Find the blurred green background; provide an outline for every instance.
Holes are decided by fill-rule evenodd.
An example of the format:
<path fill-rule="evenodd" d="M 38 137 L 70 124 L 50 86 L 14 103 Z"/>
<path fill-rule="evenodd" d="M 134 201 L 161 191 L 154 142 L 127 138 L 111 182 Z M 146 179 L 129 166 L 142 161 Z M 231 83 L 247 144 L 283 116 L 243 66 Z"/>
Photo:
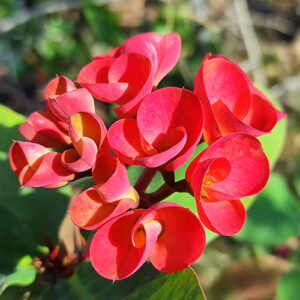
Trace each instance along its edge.
<path fill-rule="evenodd" d="M 39 276 L 35 281 L 36 271 L 32 266 L 33 258 L 46 255 L 45 242 L 42 233 L 46 233 L 56 244 L 66 227 L 61 225 L 67 210 L 71 186 L 54 190 L 20 189 L 16 177 L 10 170 L 6 154 L 12 139 L 19 139 L 17 127 L 31 112 L 45 108 L 43 94 L 46 83 L 57 74 L 67 76 L 74 81 L 82 66 L 91 61 L 93 55 L 103 53 L 120 44 L 130 36 L 144 31 L 153 31 L 165 34 L 174 31 L 180 34 L 182 41 L 182 52 L 179 62 L 172 72 L 160 83 L 159 88 L 168 85 L 193 89 L 193 81 L 205 53 L 224 54 L 241 66 L 257 84 L 266 88 L 272 97 L 276 99 L 287 114 L 287 131 L 277 139 L 268 141 L 268 145 L 275 148 L 285 140 L 281 153 L 267 187 L 257 198 L 249 210 L 246 224 L 241 233 L 234 237 L 218 237 L 210 243 L 197 264 L 196 269 L 208 299 L 259 300 L 269 299 L 288 300 L 299 299 L 300 272 L 300 73 L 300 3 L 296 0 L 167 0 L 163 1 L 129 0 L 63 0 L 59 1 L 25 0 L 0 0 L 0 103 L 13 110 L 0 106 L 0 222 L 1 226 L 0 241 L 0 292 L 9 286 L 2 295 L 3 299 L 39 299 L 40 295 L 46 299 L 104 299 L 95 293 L 98 277 L 87 265 L 79 266 L 77 273 L 65 281 L 57 281 L 57 289 L 67 294 L 55 294 L 51 288 L 51 279 Z M 97 110 L 108 126 L 115 118 L 112 109 L 107 105 L 97 101 Z M 94 276 L 91 285 L 83 286 L 80 276 Z M 71 294 L 72 284 L 76 285 L 80 293 Z M 131 297 L 117 296 L 121 299 L 139 299 L 137 294 Z"/>

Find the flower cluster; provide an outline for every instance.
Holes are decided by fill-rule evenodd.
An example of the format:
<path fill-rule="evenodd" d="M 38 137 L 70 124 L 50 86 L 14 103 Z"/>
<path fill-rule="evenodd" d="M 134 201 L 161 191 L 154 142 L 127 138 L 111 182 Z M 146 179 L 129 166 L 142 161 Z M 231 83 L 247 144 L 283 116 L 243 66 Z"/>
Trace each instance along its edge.
<path fill-rule="evenodd" d="M 206 55 L 196 76 L 194 92 L 178 87 L 157 88 L 160 81 L 176 64 L 180 54 L 181 46 L 180 37 L 175 33 L 164 35 L 153 33 L 144 33 L 132 37 L 108 53 L 95 56 L 92 61 L 81 69 L 76 81 L 80 88 L 65 76 L 57 76 L 46 86 L 45 97 L 46 107 L 44 111 L 33 112 L 18 130 L 26 142 L 14 141 L 9 154 L 11 167 L 18 176 L 21 185 L 25 187 L 57 187 L 86 176 L 92 176 L 95 184 L 82 192 L 71 202 L 70 217 L 75 225 L 85 230 L 97 230 L 91 242 L 90 249 L 91 262 L 99 274 L 109 279 L 118 280 L 130 276 L 149 258 L 156 269 L 165 272 L 176 272 L 193 263 L 203 252 L 206 244 L 204 227 L 221 235 L 231 235 L 240 231 L 245 221 L 246 214 L 241 198 L 258 193 L 266 185 L 269 175 L 269 163 L 260 143 L 256 137 L 271 131 L 284 114 L 276 109 L 264 94 L 255 87 L 245 73 L 233 62 L 221 55 Z M 119 118 L 107 131 L 105 124 L 95 112 L 93 97 L 101 101 L 119 105 L 113 109 Z M 194 196 L 199 216 L 179 204 L 168 202 L 160 202 L 175 192 L 187 192 Z M 189 159 L 199 143 L 205 141 L 209 146 L 188 165 L 184 181 L 175 181 L 174 171 L 182 167 Z M 128 178 L 126 164 L 144 166 L 144 171 L 133 188 Z M 156 172 L 161 172 L 165 182 L 158 190 L 152 193 L 145 192 Z"/>

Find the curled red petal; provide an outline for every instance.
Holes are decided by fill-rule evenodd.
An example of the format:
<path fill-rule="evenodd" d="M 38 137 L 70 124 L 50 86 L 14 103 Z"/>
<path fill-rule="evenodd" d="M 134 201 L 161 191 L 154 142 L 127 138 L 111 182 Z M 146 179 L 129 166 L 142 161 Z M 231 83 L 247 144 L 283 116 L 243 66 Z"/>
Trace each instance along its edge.
<path fill-rule="evenodd" d="M 61 153 L 54 152 L 50 152 L 45 154 L 40 157 L 32 164 L 24 167 L 19 175 L 19 180 L 21 185 L 25 187 L 40 187 L 55 186 L 61 183 L 66 183 L 74 178 L 74 173 L 69 171 L 62 165 L 61 160 Z"/>
<path fill-rule="evenodd" d="M 87 112 L 81 112 L 75 114 L 71 116 L 71 121 L 69 127 L 69 134 L 73 144 L 79 154 L 81 155 L 82 149 L 80 142 L 82 137 L 87 137 L 93 140 L 97 146 L 99 151 L 108 151 L 106 136 L 107 132 L 105 125 L 102 120 L 99 116 L 93 113 Z"/>
<path fill-rule="evenodd" d="M 50 151 L 41 145 L 35 143 L 14 141 L 9 150 L 9 158 L 11 167 L 14 172 L 18 175 L 19 175 L 22 170 L 28 165 L 33 165 L 35 161 L 39 159 L 39 158 L 49 152 Z"/>
<path fill-rule="evenodd" d="M 109 69 L 115 60 L 114 58 L 104 58 L 106 59 L 102 59 L 94 61 L 84 66 L 80 71 L 77 78 L 77 82 L 82 86 L 82 84 L 103 83 L 108 83 L 108 73 Z"/>
<path fill-rule="evenodd" d="M 81 85 L 88 89 L 93 96 L 99 100 L 110 103 L 115 104 L 123 104 L 127 99 L 124 100 L 123 97 L 126 92 L 128 89 L 128 83 L 124 82 L 119 83 L 119 82 L 115 83 L 81 83 Z"/>
<path fill-rule="evenodd" d="M 169 273 L 179 271 L 183 269 L 200 257 L 204 250 L 206 242 L 205 232 L 199 218 L 189 210 L 177 204 L 169 202 L 164 202 L 156 205 L 147 210 L 140 218 L 133 229 L 133 233 L 142 223 L 145 229 L 147 235 L 152 228 L 147 229 L 147 226 L 153 219 L 161 225 L 161 231 L 153 248 L 150 254 L 150 260 L 154 267 L 161 271 Z"/>
<path fill-rule="evenodd" d="M 72 115 L 78 112 L 90 112 L 95 113 L 94 101 L 92 96 L 86 89 L 82 88 L 78 89 L 68 92 L 67 92 L 54 98 L 50 98 L 48 101 L 48 107 L 52 114 L 60 120 L 67 123 L 69 122 L 71 115 Z"/>
<path fill-rule="evenodd" d="M 57 76 L 49 82 L 45 90 L 45 95 L 46 103 L 49 98 L 53 98 L 52 99 L 62 94 L 76 89 L 76 87 L 74 83 L 68 78 L 64 76 Z"/>
<path fill-rule="evenodd" d="M 97 155 L 98 150 L 97 146 L 93 140 L 87 137 L 82 137 L 78 143 L 77 142 L 77 147 L 80 147 L 81 151 L 80 155 L 74 148 L 64 151 L 61 157 L 62 164 L 63 164 L 65 168 L 72 172 L 82 172 L 92 168 L 95 163 Z"/>
<path fill-rule="evenodd" d="M 201 159 L 202 160 L 219 157 L 226 158 L 230 164 L 230 171 L 228 175 L 225 179 L 214 184 L 211 188 L 232 196 L 233 199 L 237 199 L 257 193 L 264 188 L 269 177 L 269 163 L 260 143 L 255 137 L 241 133 L 233 133 L 221 138 L 208 148 L 206 150 Z"/>
<path fill-rule="evenodd" d="M 144 210 L 140 209 L 125 213 L 109 221 L 99 228 L 91 243 L 90 250 L 90 256 L 92 264 L 96 271 L 103 277 L 113 280 L 118 280 L 126 278 L 136 271 L 147 259 L 152 248 L 156 241 L 155 235 L 146 235 L 147 239 L 143 247 L 135 247 L 132 243 L 131 236 L 133 227 L 136 222 Z"/>
<path fill-rule="evenodd" d="M 202 74 L 206 93 L 211 104 L 214 104 L 216 101 L 221 100 L 239 119 L 243 119 L 248 112 L 251 102 L 251 95 L 247 76 L 239 67 L 228 59 L 221 55 L 213 55 L 211 56 L 207 56 L 203 61 L 204 68 L 203 66 Z"/>
<path fill-rule="evenodd" d="M 144 155 L 144 152 L 140 142 L 139 133 L 136 120 L 132 119 L 123 119 L 119 120 L 112 124 L 108 131 L 108 140 L 111 147 L 121 160 L 127 162 L 127 163 L 131 162 L 131 158 L 139 157 Z"/>
<path fill-rule="evenodd" d="M 262 131 L 251 126 L 250 126 L 235 116 L 229 109 L 222 101 L 217 101 L 212 105 L 215 117 L 216 117 L 221 133 L 224 135 L 234 132 L 241 132 L 249 134 L 255 136 L 259 136 L 264 134 L 267 132 Z"/>
<path fill-rule="evenodd" d="M 30 142 L 37 143 L 42 145 L 46 147 L 59 148 L 65 149 L 71 142 L 67 132 L 58 125 L 57 126 L 56 120 L 51 117 L 45 110 L 40 112 L 35 112 L 31 114 L 25 122 L 20 125 L 19 130 L 20 135 L 25 139 Z"/>
<path fill-rule="evenodd" d="M 175 156 L 181 151 L 184 146 L 186 142 L 186 134 L 184 129 L 179 128 L 174 131 L 174 137 L 170 140 L 172 143 L 169 148 L 159 153 L 151 155 L 147 155 L 144 151 L 142 147 L 136 120 L 130 119 L 123 119 L 114 123 L 110 128 L 108 132 L 108 137 L 109 143 L 113 150 L 118 156 L 123 161 L 129 164 L 140 165 L 152 168 L 157 167 L 164 164 Z"/>
<path fill-rule="evenodd" d="M 174 67 L 177 62 L 180 55 L 181 47 L 181 43 L 180 36 L 176 33 L 170 33 L 164 36 L 160 34 L 148 32 L 137 35 L 130 38 L 120 47 L 120 54 L 135 52 L 133 53 L 139 53 L 144 55 L 150 59 L 155 74 L 154 81 L 154 86 L 157 86 L 161 79 Z"/>
<path fill-rule="evenodd" d="M 93 178 L 95 182 L 98 186 L 98 190 L 101 194 L 103 198 L 109 200 L 107 201 L 115 200 L 127 197 L 131 190 L 131 186 L 128 178 L 128 174 L 125 165 L 121 163 L 119 159 L 116 156 L 109 153 L 102 153 L 98 155 L 98 156 L 95 164 L 93 168 Z"/>
<path fill-rule="evenodd" d="M 134 200 L 127 198 L 122 199 L 109 202 L 105 200 L 97 190 L 97 185 L 86 190 L 77 196 L 72 202 L 70 208 L 70 216 L 73 223 L 77 226 L 84 229 L 89 230 L 94 230 L 98 228 L 108 220 L 113 218 L 133 207 L 135 204 Z"/>
<path fill-rule="evenodd" d="M 223 235 L 233 235 L 239 232 L 243 226 L 246 216 L 246 212 L 244 206 L 240 200 L 231 200 L 227 201 L 219 201 L 215 202 L 205 201 L 197 201 L 197 208 L 199 216 L 204 225 L 210 230 L 216 233 Z"/>
<path fill-rule="evenodd" d="M 144 99 L 138 111 L 137 116 L 138 127 L 141 135 L 146 142 L 159 152 L 170 147 L 172 132 L 179 127 L 184 128 L 187 136 L 186 143 L 179 153 L 173 156 L 174 159 L 166 166 L 166 170 L 175 170 L 184 164 L 192 154 L 196 146 L 201 138 L 204 121 L 203 116 L 203 109 L 198 99 L 195 94 L 187 90 L 173 87 L 169 87 L 155 91 Z"/>

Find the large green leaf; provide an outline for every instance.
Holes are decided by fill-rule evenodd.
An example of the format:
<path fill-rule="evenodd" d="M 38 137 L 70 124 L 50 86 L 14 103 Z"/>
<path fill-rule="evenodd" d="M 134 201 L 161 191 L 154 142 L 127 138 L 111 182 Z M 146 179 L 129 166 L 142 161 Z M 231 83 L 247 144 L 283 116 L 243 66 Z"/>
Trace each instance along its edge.
<path fill-rule="evenodd" d="M 73 276 L 66 280 L 62 280 L 52 287 L 46 290 L 42 295 L 41 300 L 63 299 L 82 300 L 89 299 L 132 300 L 137 299 L 158 300 L 156 299 L 189 300 L 204 299 L 197 278 L 192 270 L 188 268 L 176 273 L 168 274 L 157 271 L 148 261 L 140 270 L 128 278 L 114 283 L 99 276 L 93 269 L 89 262 L 85 262 L 80 265 Z"/>
<path fill-rule="evenodd" d="M 236 239 L 266 246 L 273 246 L 285 242 L 287 238 L 300 235 L 300 210 L 298 201 L 291 193 L 283 177 L 278 174 L 273 173 L 270 178 L 266 188 L 258 195 L 256 200 L 248 212 L 246 222 L 241 232 L 234 236 Z"/>
<path fill-rule="evenodd" d="M 288 273 L 283 275 L 280 280 L 277 289 L 277 300 L 298 300 L 299 298 L 299 290 L 300 276 L 300 272 L 298 271 L 292 271 Z"/>
<path fill-rule="evenodd" d="M 262 144 L 265 153 L 268 158 L 271 170 L 273 169 L 276 163 L 279 158 L 283 148 L 287 131 L 287 120 L 288 119 L 284 118 L 276 124 L 275 128 L 273 129 L 271 133 L 262 136 L 258 138 Z M 277 100 L 273 98 L 266 88 L 261 88 L 260 88 L 269 98 L 275 106 L 279 109 L 281 108 Z M 247 210 L 251 205 L 256 197 L 256 195 L 242 199 Z"/>
<path fill-rule="evenodd" d="M 34 280 L 37 272 L 36 268 L 32 265 L 32 258 L 28 255 L 26 255 L 19 260 L 14 270 L 7 269 L 7 270 L 6 274 L 4 269 L 1 270 L 0 277 L 0 296 L 6 288 L 13 285 L 24 286 L 30 285 Z"/>
<path fill-rule="evenodd" d="M 0 221 L 2 230 L 0 232 L 0 242 L 1 246 L 0 255 L 0 276 L 3 278 L 13 278 L 9 285 L 16 284 L 25 284 L 29 282 L 26 271 L 17 267 L 20 260 L 23 256 L 28 255 L 32 256 L 38 254 L 37 245 L 44 243 L 43 233 L 47 234 L 57 241 L 58 229 L 60 224 L 67 210 L 68 201 L 70 193 L 70 188 L 66 187 L 58 189 L 43 189 L 21 188 L 17 176 L 13 172 L 10 167 L 7 153 L 13 139 L 20 139 L 17 131 L 19 124 L 25 120 L 23 116 L 0 104 L 0 132 L 1 136 L 0 151 Z M 3 290 L 7 285 L 3 284 Z M 13 279 L 17 276 L 17 280 Z"/>

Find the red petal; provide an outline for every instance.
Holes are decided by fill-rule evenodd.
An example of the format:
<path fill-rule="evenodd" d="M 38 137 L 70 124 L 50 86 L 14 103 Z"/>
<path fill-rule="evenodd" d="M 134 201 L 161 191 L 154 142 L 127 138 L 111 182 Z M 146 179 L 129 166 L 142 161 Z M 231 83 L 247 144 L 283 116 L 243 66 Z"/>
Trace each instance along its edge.
<path fill-rule="evenodd" d="M 89 230 L 93 230 L 98 228 L 108 220 L 113 218 L 133 207 L 135 203 L 132 199 L 123 199 L 118 201 L 110 202 L 105 201 L 96 189 L 97 185 L 86 190 L 77 196 L 72 202 L 70 209 L 70 216 L 73 223 L 77 226 L 84 229 Z"/>
<path fill-rule="evenodd" d="M 91 95 L 86 89 L 82 88 L 83 89 L 79 89 L 65 93 L 53 99 L 49 99 L 48 103 L 48 107 L 51 111 L 53 115 L 54 115 L 59 119 L 65 122 L 69 122 L 71 115 L 72 115 L 78 112 L 90 112 L 95 113 L 94 102 L 93 98 Z"/>
<path fill-rule="evenodd" d="M 131 162 L 133 158 L 143 156 L 144 152 L 141 146 L 140 142 L 139 133 L 136 120 L 132 119 L 123 119 L 119 120 L 112 124 L 108 131 L 108 140 L 111 147 L 121 160 L 127 162 Z"/>
<path fill-rule="evenodd" d="M 84 66 L 80 71 L 77 78 L 77 82 L 82 86 L 82 84 L 103 83 L 108 83 L 108 73 L 109 69 L 115 60 L 114 58 L 106 58 L 104 59 L 100 59 L 92 62 Z"/>
<path fill-rule="evenodd" d="M 152 219 L 157 221 L 161 224 L 162 230 L 153 249 L 150 254 L 150 260 L 152 263 L 158 270 L 169 273 L 179 271 L 186 267 L 199 258 L 204 250 L 206 242 L 205 233 L 202 225 L 198 217 L 189 210 L 177 204 L 169 202 L 164 202 L 156 205 L 147 210 L 141 217 L 137 224 L 142 223 L 144 227 L 152 221 L 148 221 Z M 148 233 L 146 229 L 146 235 Z"/>
<path fill-rule="evenodd" d="M 235 116 L 229 109 L 222 101 L 218 101 L 214 103 L 212 107 L 216 118 L 220 129 L 223 135 L 224 135 L 235 132 L 241 132 L 249 134 L 255 136 L 259 136 L 266 133 L 257 129 L 246 124 Z"/>
<path fill-rule="evenodd" d="M 91 94 L 96 98 L 101 101 L 110 103 L 115 104 L 124 104 L 122 103 L 126 101 L 126 98 L 123 102 L 123 97 L 126 92 L 128 89 L 128 83 L 80 83 L 81 85 L 88 89 Z"/>
<path fill-rule="evenodd" d="M 102 276 L 109 279 L 116 280 L 123 279 L 129 276 L 133 273 L 146 261 L 153 246 L 157 239 L 147 235 L 147 240 L 144 247 L 137 248 L 133 245 L 131 240 L 132 228 L 144 210 L 139 209 L 125 213 L 109 221 L 99 228 L 92 241 L 90 248 L 90 256 L 92 264 L 98 273 Z"/>
<path fill-rule="evenodd" d="M 77 145 L 81 150 L 81 151 L 80 155 L 75 149 L 69 149 L 65 151 L 64 152 L 61 157 L 62 163 L 66 168 L 72 172 L 82 172 L 92 168 L 96 160 L 98 149 L 97 145 L 95 143 L 92 139 L 86 137 L 82 137 Z M 79 144 L 81 145 L 79 147 L 78 144 Z"/>
<path fill-rule="evenodd" d="M 49 98 L 53 98 L 52 99 L 64 93 L 77 89 L 75 85 L 71 80 L 64 76 L 57 76 L 49 82 L 45 90 L 45 95 L 46 103 Z"/>
<path fill-rule="evenodd" d="M 81 137 L 87 137 L 93 140 L 96 144 L 99 150 L 104 147 L 106 152 L 107 148 L 105 144 L 106 142 L 106 133 L 107 133 L 105 125 L 102 120 L 98 115 L 91 113 L 86 112 L 76 113 L 76 114 L 72 115 L 70 124 L 69 129 L 69 134 L 72 141 L 78 153 L 81 154 L 82 149 L 81 148 L 81 144 L 79 144 Z"/>
<path fill-rule="evenodd" d="M 128 197 L 131 190 L 130 182 L 129 181 L 127 171 L 125 165 L 122 164 L 117 157 L 109 153 L 103 153 L 98 156 L 96 162 L 95 166 L 93 168 L 93 178 L 95 182 L 98 186 L 98 189 L 104 199 L 109 200 L 116 200 Z"/>
<path fill-rule="evenodd" d="M 71 142 L 67 132 L 57 125 L 56 121 L 46 112 L 42 111 L 43 112 L 36 112 L 32 113 L 24 123 L 19 126 L 19 132 L 22 137 L 28 141 L 40 144 L 46 147 L 59 148 L 65 149 Z"/>
<path fill-rule="evenodd" d="M 187 141 L 180 153 L 177 155 L 176 159 L 167 165 L 167 170 L 174 170 L 178 168 L 186 162 L 192 154 L 201 137 L 203 125 L 203 111 L 201 105 L 194 93 L 184 89 L 169 87 L 171 88 L 165 88 L 155 91 L 144 99 L 138 111 L 137 117 L 138 127 L 143 138 L 149 144 L 159 152 L 170 147 L 170 137 L 174 128 L 182 127 L 186 131 L 187 137 Z"/>
<path fill-rule="evenodd" d="M 246 212 L 244 206 L 240 200 L 230 200 L 228 201 L 220 201 L 216 202 L 202 201 L 197 201 L 197 207 L 198 213 L 202 222 L 208 229 L 219 234 L 224 235 L 232 235 L 238 233 L 241 229 L 245 221 L 246 216 Z"/>
<path fill-rule="evenodd" d="M 129 53 L 133 52 L 142 54 L 150 59 L 155 73 L 154 86 L 157 86 L 161 79 L 174 67 L 178 60 L 180 54 L 181 48 L 181 43 L 179 35 L 175 33 L 171 33 L 164 36 L 160 34 L 156 33 L 152 33 L 144 33 L 134 36 L 130 38 L 121 46 L 120 51 L 121 54 Z"/>
<path fill-rule="evenodd" d="M 19 176 L 20 184 L 26 187 L 45 187 L 50 185 L 54 185 L 58 184 L 62 182 L 66 182 L 73 179 L 74 177 L 73 173 L 64 168 L 61 162 L 61 153 L 49 152 L 42 156 L 38 159 L 31 165 L 26 166 L 21 172 Z"/>
<path fill-rule="evenodd" d="M 260 143 L 255 137 L 240 133 L 233 133 L 235 134 L 230 134 L 220 139 L 208 148 L 207 149 L 201 159 L 203 160 L 211 158 L 222 157 L 227 159 L 230 164 L 230 171 L 228 175 L 224 180 L 214 184 L 212 187 L 213 189 L 224 193 L 230 195 L 235 199 L 258 193 L 266 184 L 269 177 L 269 165 L 268 160 L 264 153 Z"/>
<path fill-rule="evenodd" d="M 115 153 L 121 158 L 121 160 L 129 164 L 141 165 L 146 166 L 152 168 L 162 165 L 175 156 L 181 151 L 184 146 L 186 142 L 186 136 L 185 132 L 180 129 L 174 132 L 174 136 L 171 142 L 170 148 L 157 154 L 151 155 L 146 155 L 141 145 L 141 142 L 139 137 L 139 133 L 136 120 L 130 119 L 123 119 L 114 123 L 110 128 L 108 132 L 108 138 L 110 145 Z"/>
<path fill-rule="evenodd" d="M 19 175 L 23 168 L 24 168 L 28 165 L 33 165 L 35 161 L 39 159 L 39 158 L 49 152 L 50 151 L 41 145 L 29 142 L 22 142 L 14 141 L 11 147 L 10 146 L 9 154 L 10 164 L 13 171 L 18 175 Z"/>
<path fill-rule="evenodd" d="M 285 116 L 285 114 L 275 108 L 269 99 L 260 91 L 253 86 L 251 90 L 252 94 L 252 104 L 250 110 L 248 114 L 244 120 L 245 123 L 261 131 L 265 132 L 269 132 L 273 129 L 277 122 Z"/>
<path fill-rule="evenodd" d="M 213 104 L 220 99 L 239 119 L 241 119 L 246 116 L 250 107 L 251 98 L 247 75 L 235 64 L 223 56 L 219 55 L 206 57 L 203 62 L 203 77 L 205 89 L 210 103 Z"/>

